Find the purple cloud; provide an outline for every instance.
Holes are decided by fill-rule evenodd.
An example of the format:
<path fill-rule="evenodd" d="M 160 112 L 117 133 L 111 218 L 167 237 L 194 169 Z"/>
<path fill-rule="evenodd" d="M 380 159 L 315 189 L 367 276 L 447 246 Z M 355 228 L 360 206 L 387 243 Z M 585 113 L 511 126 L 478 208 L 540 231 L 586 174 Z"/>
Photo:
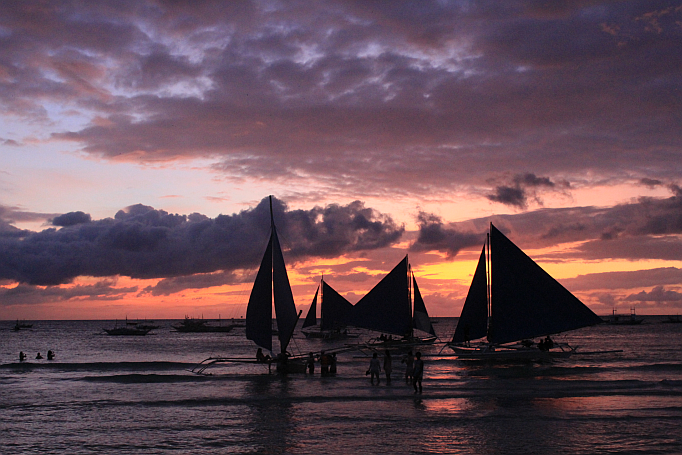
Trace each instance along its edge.
<path fill-rule="evenodd" d="M 268 200 L 264 199 L 257 207 L 232 215 L 220 215 L 214 219 L 195 214 L 189 216 L 172 214 L 139 204 L 120 211 L 112 218 L 87 222 L 89 215 L 75 212 L 55 217 L 63 227 L 58 230 L 53 228 L 38 232 L 23 231 L 20 236 L 0 236 L 0 278 L 36 285 L 54 285 L 67 283 L 79 276 L 129 276 L 135 278 L 167 278 L 253 267 L 258 264 L 268 239 L 270 222 Z M 292 260 L 314 257 L 332 257 L 347 253 L 383 248 L 399 240 L 405 230 L 388 217 L 355 201 L 347 206 L 333 205 L 305 210 L 288 210 L 283 202 L 273 198 L 274 214 L 280 234 Z M 171 284 L 161 283 L 156 292 Z"/>
<path fill-rule="evenodd" d="M 357 194 L 389 194 L 396 191 L 420 194 L 445 193 L 463 184 L 486 188 L 492 200 L 523 208 L 530 188 L 576 176 L 595 175 L 597 179 L 645 178 L 654 181 L 676 181 L 680 173 L 668 164 L 680 156 L 680 98 L 668 95 L 679 91 L 682 67 L 682 13 L 672 1 L 581 2 L 559 7 L 539 7 L 536 2 L 514 1 L 496 5 L 431 2 L 395 5 L 371 5 L 334 1 L 314 5 L 293 1 L 271 9 L 260 3 L 149 2 L 51 2 L 37 9 L 25 2 L 3 2 L 0 6 L 0 60 L 2 67 L 0 105 L 5 113 L 50 125 L 46 104 L 57 105 L 89 118 L 86 126 L 51 128 L 51 137 L 97 157 L 138 162 L 207 157 L 215 160 L 215 168 L 238 177 L 314 178 L 353 189 Z M 525 174 L 530 162 L 538 179 L 488 188 L 489 177 Z"/>

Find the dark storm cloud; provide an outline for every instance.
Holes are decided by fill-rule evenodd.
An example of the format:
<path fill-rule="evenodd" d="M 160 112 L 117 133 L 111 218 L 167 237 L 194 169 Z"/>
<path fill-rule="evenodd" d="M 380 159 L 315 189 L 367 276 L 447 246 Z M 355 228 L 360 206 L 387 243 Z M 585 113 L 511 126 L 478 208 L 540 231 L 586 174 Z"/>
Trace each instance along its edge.
<path fill-rule="evenodd" d="M 577 207 L 553 209 L 543 209 L 510 215 L 499 215 L 456 223 L 445 224 L 436 216 L 425 214 L 419 215 L 419 237 L 411 247 L 417 251 L 446 251 L 453 257 L 460 249 L 478 245 L 475 239 L 483 239 L 482 233 L 487 231 L 489 221 L 493 223 L 523 249 L 548 247 L 575 242 L 571 249 L 542 256 L 546 260 L 558 260 L 573 259 L 598 260 L 612 258 L 635 260 L 651 259 L 678 260 L 682 257 L 682 191 L 678 185 L 670 185 L 673 196 L 666 198 L 641 198 L 630 203 L 607 207 Z"/>
<path fill-rule="evenodd" d="M 645 178 L 639 179 L 641 184 L 650 188 L 654 188 L 663 184 L 663 182 L 657 179 Z"/>
<path fill-rule="evenodd" d="M 513 186 L 503 185 L 498 186 L 494 189 L 494 193 L 486 196 L 489 200 L 522 209 L 527 207 L 529 197 L 533 197 L 536 201 L 540 202 L 537 191 L 540 189 L 553 189 L 556 185 L 547 177 L 538 177 L 532 173 L 525 173 L 514 176 L 513 181 Z M 564 183 L 565 188 L 571 185 Z"/>
<path fill-rule="evenodd" d="M 165 278 L 161 280 L 153 286 L 149 286 L 143 289 L 143 293 L 149 293 L 155 296 L 164 295 L 169 295 L 189 289 L 201 289 L 231 284 L 239 283 L 240 279 L 231 272 L 219 272 L 217 273 L 203 273 L 177 277 Z"/>
<path fill-rule="evenodd" d="M 54 226 L 62 226 L 60 227 L 73 226 L 79 224 L 87 223 L 91 221 L 91 216 L 81 211 L 71 212 L 55 217 L 51 221 Z"/>
<path fill-rule="evenodd" d="M 101 281 L 91 285 L 78 285 L 69 287 L 55 286 L 42 287 L 20 284 L 12 288 L 0 288 L 0 300 L 3 306 L 22 305 L 36 305 L 46 303 L 52 303 L 56 301 L 64 301 L 72 299 L 105 301 L 119 300 L 125 298 L 129 298 L 129 293 L 138 291 L 137 286 L 129 287 L 116 287 L 116 281 L 111 279 Z"/>
<path fill-rule="evenodd" d="M 672 290 L 667 290 L 662 286 L 658 286 L 649 291 L 651 292 L 642 291 L 636 294 L 629 295 L 623 300 L 627 301 L 650 302 L 664 303 L 665 302 L 678 302 L 682 301 L 682 293 Z"/>
<path fill-rule="evenodd" d="M 499 186 L 495 188 L 495 193 L 487 196 L 491 201 L 498 202 L 507 205 L 515 206 L 519 208 L 526 208 L 526 194 L 524 189 L 519 187 Z"/>
<path fill-rule="evenodd" d="M 682 269 L 673 267 L 667 267 L 645 270 L 594 273 L 581 275 L 574 278 L 570 278 L 562 280 L 562 284 L 572 291 L 607 290 L 651 288 L 657 286 L 676 285 L 682 282 Z"/>
<path fill-rule="evenodd" d="M 214 220 L 198 214 L 188 216 L 169 213 L 139 204 L 120 211 L 112 218 L 75 224 L 74 219 L 85 221 L 87 216 L 70 214 L 56 218 L 62 220 L 63 228 L 27 233 L 21 238 L 0 236 L 0 278 L 36 285 L 54 285 L 66 283 L 79 276 L 128 276 L 136 278 L 166 278 L 225 270 L 230 271 L 258 266 L 267 242 L 270 223 L 268 202 L 265 198 L 257 207 L 232 215 L 219 215 Z M 291 260 L 313 257 L 331 257 L 350 252 L 370 250 L 387 246 L 399 240 L 404 229 L 396 225 L 391 218 L 355 202 L 345 206 L 334 205 L 308 210 L 288 210 L 282 201 L 273 198 L 273 211 L 282 243 L 288 249 Z M 150 292 L 160 292 L 176 283 L 166 282 Z"/>
<path fill-rule="evenodd" d="M 442 219 L 436 215 L 420 212 L 418 216 L 419 231 L 419 235 L 416 241 L 411 244 L 410 250 L 415 252 L 426 251 L 438 251 L 445 252 L 450 257 L 454 257 L 461 249 L 470 247 L 483 245 L 485 237 L 485 233 L 479 233 L 461 232 L 456 229 L 445 228 Z"/>
<path fill-rule="evenodd" d="M 10 1 L 0 2 L 0 105 L 7 114 L 47 122 L 47 105 L 64 106 L 92 119 L 84 128 L 53 130 L 52 137 L 75 142 L 84 152 L 105 158 L 150 161 L 200 156 L 216 159 L 216 168 L 235 176 L 296 178 L 304 175 L 359 192 L 394 192 L 429 193 L 463 183 L 478 186 L 502 203 L 523 207 L 529 185 L 488 187 L 489 178 L 524 173 L 532 162 L 534 171 L 553 180 L 580 176 L 677 181 L 680 171 L 668 163 L 681 158 L 682 90 L 682 11 L 674 1 L 574 2 L 556 7 L 532 1 L 478 2 L 259 2 L 171 2 L 151 1 L 52 2 Z"/>

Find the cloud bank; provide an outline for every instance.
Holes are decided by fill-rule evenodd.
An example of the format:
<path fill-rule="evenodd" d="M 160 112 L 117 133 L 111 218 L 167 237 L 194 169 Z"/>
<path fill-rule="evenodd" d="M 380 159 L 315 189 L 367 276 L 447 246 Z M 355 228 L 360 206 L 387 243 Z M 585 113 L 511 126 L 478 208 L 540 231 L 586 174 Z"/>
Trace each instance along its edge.
<path fill-rule="evenodd" d="M 257 207 L 232 215 L 220 215 L 213 219 L 199 214 L 177 215 L 138 204 L 119 211 L 114 217 L 95 221 L 81 211 L 55 216 L 51 221 L 62 229 L 49 228 L 41 232 L 21 232 L 0 236 L 0 279 L 36 285 L 55 285 L 68 283 L 78 276 L 104 277 L 121 275 L 136 278 L 168 278 L 255 267 L 259 263 L 269 236 L 270 220 L 268 199 L 264 199 Z M 282 242 L 294 260 L 319 257 L 332 257 L 355 251 L 364 251 L 386 247 L 398 241 L 405 230 L 389 217 L 356 202 L 344 206 L 332 205 L 305 210 L 288 210 L 283 202 L 273 198 L 273 211 Z M 162 282 L 157 292 L 171 283 Z"/>

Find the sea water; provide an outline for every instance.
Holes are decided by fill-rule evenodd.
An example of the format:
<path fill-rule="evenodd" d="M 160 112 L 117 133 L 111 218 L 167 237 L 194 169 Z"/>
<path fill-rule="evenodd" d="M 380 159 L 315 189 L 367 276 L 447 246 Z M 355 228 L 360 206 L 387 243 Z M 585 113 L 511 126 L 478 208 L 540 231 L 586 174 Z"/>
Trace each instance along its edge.
<path fill-rule="evenodd" d="M 33 329 L 13 331 L 13 321 L 0 322 L 0 453 L 5 454 L 236 454 L 259 453 L 288 454 L 404 454 L 507 454 L 682 453 L 682 324 L 663 324 L 663 318 L 647 317 L 643 324 L 632 326 L 603 325 L 577 330 L 554 339 L 580 346 L 579 351 L 623 351 L 594 355 L 579 355 L 546 363 L 535 362 L 498 364 L 459 361 L 441 344 L 420 347 L 426 364 L 422 395 L 404 381 L 404 365 L 399 354 L 394 354 L 392 382 L 388 385 L 382 371 L 381 385 L 371 385 L 367 375 L 369 349 L 340 352 L 336 376 L 321 377 L 318 364 L 314 375 L 279 375 L 260 364 L 229 364 L 207 370 L 212 375 L 197 375 L 188 371 L 206 357 L 255 357 L 256 345 L 245 339 L 243 327 L 227 333 L 180 333 L 172 331 L 173 321 L 155 321 L 160 327 L 144 337 L 107 336 L 101 328 L 114 326 L 114 321 L 33 321 Z M 306 340 L 298 331 L 289 350 L 299 353 L 339 349 L 368 340 L 373 334 L 361 331 L 358 338 L 334 341 Z M 442 318 L 434 326 L 443 342 L 452 337 L 457 318 Z M 48 350 L 56 352 L 55 360 L 35 360 L 38 351 L 45 357 Z M 28 361 L 18 362 L 19 351 L 27 353 Z"/>

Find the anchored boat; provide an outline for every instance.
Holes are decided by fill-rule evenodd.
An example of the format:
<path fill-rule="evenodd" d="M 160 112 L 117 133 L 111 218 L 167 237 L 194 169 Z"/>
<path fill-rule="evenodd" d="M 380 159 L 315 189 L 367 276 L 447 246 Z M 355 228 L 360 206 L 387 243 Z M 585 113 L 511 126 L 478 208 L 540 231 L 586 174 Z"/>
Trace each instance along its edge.
<path fill-rule="evenodd" d="M 503 234 L 491 222 L 490 232 L 479 258 L 478 264 L 453 337 L 449 345 L 461 359 L 522 360 L 548 359 L 554 357 L 569 357 L 576 349 L 550 340 L 551 335 L 601 323 L 602 319 L 552 277 Z M 534 338 L 547 337 L 536 344 Z M 486 261 L 486 247 L 488 251 L 489 261 Z M 480 340 L 475 344 L 471 344 L 475 340 Z"/>

